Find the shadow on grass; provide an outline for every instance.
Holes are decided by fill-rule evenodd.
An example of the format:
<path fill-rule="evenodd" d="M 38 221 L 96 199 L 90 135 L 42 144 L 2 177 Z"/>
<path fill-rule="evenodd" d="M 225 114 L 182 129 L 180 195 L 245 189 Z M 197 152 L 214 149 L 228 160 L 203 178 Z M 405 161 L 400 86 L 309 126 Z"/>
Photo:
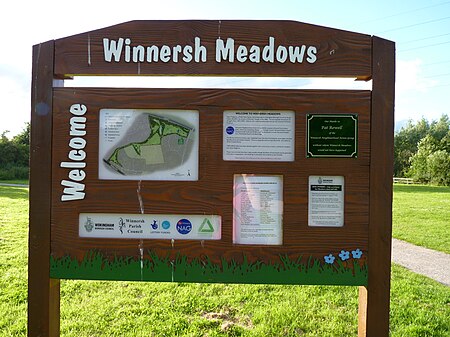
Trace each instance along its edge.
<path fill-rule="evenodd" d="M 29 188 L 22 187 L 2 186 L 0 186 L 0 197 L 3 197 L 13 199 L 28 199 L 29 194 L 28 189 Z"/>

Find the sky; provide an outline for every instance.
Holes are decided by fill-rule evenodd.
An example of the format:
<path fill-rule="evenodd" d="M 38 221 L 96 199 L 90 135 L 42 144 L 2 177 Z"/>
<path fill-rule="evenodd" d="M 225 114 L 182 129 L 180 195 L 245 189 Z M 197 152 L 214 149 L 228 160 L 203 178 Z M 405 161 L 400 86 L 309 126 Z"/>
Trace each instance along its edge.
<path fill-rule="evenodd" d="M 450 1 L 420 0 L 401 1 L 385 0 L 372 1 L 320 0 L 309 1 L 279 0 L 229 0 L 225 1 L 205 0 L 168 0 L 164 1 L 148 0 L 119 1 L 115 0 L 78 0 L 74 2 L 46 0 L 33 1 L 15 0 L 0 12 L 0 98 L 1 102 L 0 134 L 8 130 L 7 136 L 11 137 L 23 130 L 26 122 L 30 122 L 32 45 L 133 20 L 153 20 L 226 19 L 279 20 L 291 20 L 382 37 L 396 42 L 396 86 L 395 119 L 397 123 L 411 119 L 415 121 L 424 117 L 430 121 L 439 119 L 442 114 L 450 115 L 450 110 L 447 100 L 450 93 Z M 344 80 L 332 80 L 326 81 L 315 79 L 306 80 L 270 78 L 254 79 L 199 78 L 186 80 L 182 78 L 158 80 L 147 78 L 143 82 L 121 81 L 121 85 L 164 86 L 226 87 L 289 88 L 366 88 L 371 84 Z M 67 81 L 64 86 L 103 85 L 90 78 Z"/>

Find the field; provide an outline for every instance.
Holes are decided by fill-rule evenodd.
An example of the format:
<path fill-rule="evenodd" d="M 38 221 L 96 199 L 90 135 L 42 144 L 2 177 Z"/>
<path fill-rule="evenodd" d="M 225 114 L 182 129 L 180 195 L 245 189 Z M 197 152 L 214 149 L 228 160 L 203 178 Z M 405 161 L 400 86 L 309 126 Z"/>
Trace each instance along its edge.
<path fill-rule="evenodd" d="M 281 336 L 323 337 L 330 336 L 357 336 L 357 287 L 249 285 L 181 283 L 151 283 L 63 280 L 61 284 L 61 336 L 91 337 L 112 336 Z M 0 336 L 26 336 L 27 288 L 27 256 L 28 192 L 26 188 L 0 187 Z M 391 315 L 391 337 L 448 337 L 450 333 L 450 289 L 429 279 L 412 273 L 394 264 L 392 272 Z M 420 196 L 424 203 L 428 201 Z"/>
<path fill-rule="evenodd" d="M 450 187 L 443 187 L 419 185 L 394 185 L 393 229 L 393 237 L 418 245 L 445 252 L 450 254 Z"/>

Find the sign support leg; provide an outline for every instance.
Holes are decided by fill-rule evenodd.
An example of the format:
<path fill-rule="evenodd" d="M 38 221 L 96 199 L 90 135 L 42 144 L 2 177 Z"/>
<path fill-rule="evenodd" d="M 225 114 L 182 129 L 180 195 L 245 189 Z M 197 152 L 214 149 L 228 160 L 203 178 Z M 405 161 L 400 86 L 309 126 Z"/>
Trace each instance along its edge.
<path fill-rule="evenodd" d="M 57 337 L 60 331 L 60 284 L 59 279 L 51 279 L 50 274 L 51 196 L 51 172 L 52 156 L 51 152 L 52 130 L 52 99 L 54 52 L 54 42 L 51 41 L 33 46 L 33 67 L 32 88 L 31 125 L 41 127 L 31 128 L 30 161 L 30 185 L 29 198 L 30 202 L 29 219 L 29 256 L 28 279 L 28 337 L 42 336 Z"/>
<path fill-rule="evenodd" d="M 389 337 L 389 331 L 391 247 L 392 223 L 392 192 L 393 158 L 394 112 L 395 56 L 395 43 L 373 36 L 372 72 L 373 87 L 372 92 L 370 164 L 370 202 L 369 229 L 368 284 L 367 288 L 360 287 L 359 298 L 359 337 Z"/>

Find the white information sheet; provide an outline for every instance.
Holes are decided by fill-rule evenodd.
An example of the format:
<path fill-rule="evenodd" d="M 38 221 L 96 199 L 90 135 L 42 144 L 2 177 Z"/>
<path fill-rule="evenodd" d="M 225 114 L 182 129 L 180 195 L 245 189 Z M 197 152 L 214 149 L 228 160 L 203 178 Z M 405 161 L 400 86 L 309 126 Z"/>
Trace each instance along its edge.
<path fill-rule="evenodd" d="M 261 111 L 229 110 L 224 112 L 223 117 L 223 160 L 236 161 L 278 161 L 285 162 L 294 161 L 295 141 L 295 113 L 292 111 Z"/>
<path fill-rule="evenodd" d="M 272 176 L 250 175 L 243 174 L 234 176 L 233 218 L 233 243 L 238 244 L 273 245 L 282 245 L 282 228 L 283 206 L 283 180 L 282 176 Z"/>
<path fill-rule="evenodd" d="M 344 224 L 344 176 L 309 176 L 308 217 L 308 222 L 309 226 L 334 227 L 342 227 Z"/>
<path fill-rule="evenodd" d="M 129 109 L 101 109 L 99 121 L 99 179 L 140 180 L 198 180 L 198 152 L 199 142 L 198 138 L 199 118 L 199 111 L 183 110 L 169 110 L 165 109 L 157 110 Z"/>
<path fill-rule="evenodd" d="M 79 237 L 98 238 L 137 239 L 178 239 L 201 240 L 221 240 L 221 216 L 217 215 L 185 215 L 163 214 L 116 214 L 94 213 L 81 213 L 79 216 Z"/>

